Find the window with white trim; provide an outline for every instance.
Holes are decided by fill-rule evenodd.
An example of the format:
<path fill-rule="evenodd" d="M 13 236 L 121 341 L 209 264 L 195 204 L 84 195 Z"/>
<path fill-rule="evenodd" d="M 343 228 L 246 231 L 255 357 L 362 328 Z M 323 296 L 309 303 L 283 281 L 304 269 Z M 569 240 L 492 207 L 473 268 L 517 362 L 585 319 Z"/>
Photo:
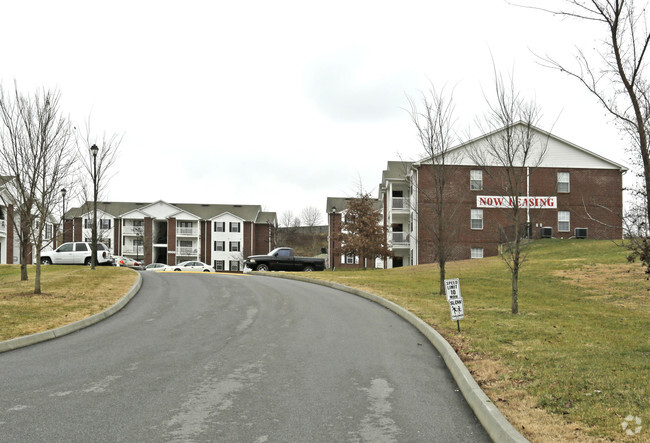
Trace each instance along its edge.
<path fill-rule="evenodd" d="M 471 258 L 474 259 L 479 259 L 484 257 L 484 252 L 483 248 L 479 247 L 472 247 L 471 250 Z"/>
<path fill-rule="evenodd" d="M 345 263 L 348 264 L 355 264 L 355 257 L 353 254 L 349 254 L 345 256 Z"/>
<path fill-rule="evenodd" d="M 230 222 L 230 232 L 240 232 L 240 223 L 238 222 Z"/>
<path fill-rule="evenodd" d="M 240 250 L 240 242 L 231 242 L 233 241 L 229 242 L 229 250 L 232 252 L 239 252 Z"/>
<path fill-rule="evenodd" d="M 214 232 L 225 232 L 225 222 L 220 222 L 218 221 L 214 223 Z"/>
<path fill-rule="evenodd" d="M 483 210 L 481 209 L 472 209 L 471 212 L 471 229 L 476 230 L 482 230 L 483 228 Z"/>
<path fill-rule="evenodd" d="M 569 232 L 570 230 L 570 212 L 568 211 L 558 211 L 558 231 L 561 232 Z"/>
<path fill-rule="evenodd" d="M 111 219 L 100 219 L 100 229 L 110 229 L 111 227 Z"/>
<path fill-rule="evenodd" d="M 214 267 L 216 271 L 223 271 L 225 262 L 224 260 L 215 260 L 214 263 Z"/>
<path fill-rule="evenodd" d="M 471 170 L 470 173 L 470 190 L 482 190 L 483 188 L 483 179 L 482 170 Z"/>
<path fill-rule="evenodd" d="M 217 251 L 224 251 L 225 249 L 225 242 L 223 241 L 214 241 L 214 250 Z"/>
<path fill-rule="evenodd" d="M 233 261 L 231 260 L 229 264 L 229 270 L 232 271 L 238 271 L 240 270 L 239 265 L 239 261 Z"/>
<path fill-rule="evenodd" d="M 557 192 L 560 193 L 569 193 L 570 191 L 570 173 L 568 172 L 558 172 L 557 175 Z"/>

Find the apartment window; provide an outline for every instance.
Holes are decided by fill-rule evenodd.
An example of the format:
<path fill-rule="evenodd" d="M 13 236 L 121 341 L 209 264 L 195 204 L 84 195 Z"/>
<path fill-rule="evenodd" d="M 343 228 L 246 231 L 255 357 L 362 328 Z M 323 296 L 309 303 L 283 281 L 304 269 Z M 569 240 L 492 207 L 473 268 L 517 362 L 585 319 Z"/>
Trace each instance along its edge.
<path fill-rule="evenodd" d="M 355 257 L 353 254 L 349 254 L 345 256 L 345 263 L 348 264 L 355 264 Z"/>
<path fill-rule="evenodd" d="M 186 248 L 192 248 L 192 241 L 190 240 L 180 240 L 179 243 L 179 247 Z M 135 240 L 134 243 L 135 245 Z"/>
<path fill-rule="evenodd" d="M 482 190 L 483 188 L 483 181 L 482 170 L 471 170 L 470 173 L 470 190 Z"/>
<path fill-rule="evenodd" d="M 557 192 L 560 193 L 569 193 L 570 191 L 570 176 L 569 172 L 558 172 L 557 175 Z"/>
<path fill-rule="evenodd" d="M 483 248 L 476 247 L 472 247 L 471 250 L 471 258 L 474 259 L 479 259 L 484 257 L 484 252 Z"/>
<path fill-rule="evenodd" d="M 132 222 L 132 226 L 137 227 L 144 227 L 144 220 L 133 220 Z"/>
<path fill-rule="evenodd" d="M 110 229 L 111 227 L 111 219 L 100 219 L 100 229 Z"/>
<path fill-rule="evenodd" d="M 230 222 L 230 232 L 240 232 L 240 223 L 238 222 Z"/>
<path fill-rule="evenodd" d="M 99 240 L 100 242 L 105 244 L 107 248 L 111 249 L 111 239 L 109 238 L 105 239 L 101 239 Z M 142 242 L 140 239 L 140 246 L 142 246 Z"/>
<path fill-rule="evenodd" d="M 568 211 L 558 211 L 558 231 L 561 232 L 569 232 L 570 230 L 570 212 Z"/>
<path fill-rule="evenodd" d="M 92 229 L 92 220 L 90 219 L 84 219 L 84 228 L 88 229 Z"/>
<path fill-rule="evenodd" d="M 239 261 L 230 261 L 229 266 L 229 270 L 232 271 L 239 271 Z"/>
<path fill-rule="evenodd" d="M 225 232 L 225 222 L 215 222 L 214 225 L 214 232 Z"/>
<path fill-rule="evenodd" d="M 214 263 L 214 267 L 216 271 L 223 271 L 225 262 L 224 260 L 215 260 Z"/>
<path fill-rule="evenodd" d="M 184 228 L 192 228 L 193 226 L 192 222 L 190 221 L 179 221 L 178 224 L 179 227 Z"/>
<path fill-rule="evenodd" d="M 478 230 L 482 230 L 483 228 L 483 210 L 481 209 L 472 209 L 471 212 L 471 229 Z"/>
<path fill-rule="evenodd" d="M 45 231 L 44 236 L 45 234 L 45 239 L 48 240 L 52 238 L 53 232 L 53 226 L 50 224 L 46 224 L 45 227 Z"/>
<path fill-rule="evenodd" d="M 214 250 L 217 251 L 224 251 L 225 249 L 225 242 L 221 241 L 214 241 Z"/>
<path fill-rule="evenodd" d="M 229 250 L 232 252 L 239 252 L 240 250 L 240 242 L 229 242 Z"/>

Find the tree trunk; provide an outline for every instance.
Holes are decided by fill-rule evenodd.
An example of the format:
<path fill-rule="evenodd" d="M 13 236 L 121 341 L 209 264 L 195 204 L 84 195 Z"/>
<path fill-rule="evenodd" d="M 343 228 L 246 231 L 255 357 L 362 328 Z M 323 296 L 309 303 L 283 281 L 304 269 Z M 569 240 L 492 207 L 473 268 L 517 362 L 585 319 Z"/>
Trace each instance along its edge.
<path fill-rule="evenodd" d="M 440 266 L 439 273 L 440 279 L 439 290 L 439 294 L 444 296 L 445 292 L 445 282 L 444 284 L 445 276 L 445 266 L 446 262 L 444 259 L 440 259 L 439 262 L 439 268 Z"/>
<path fill-rule="evenodd" d="M 24 240 L 21 243 L 21 281 L 28 281 L 27 267 L 28 255 L 29 242 Z"/>

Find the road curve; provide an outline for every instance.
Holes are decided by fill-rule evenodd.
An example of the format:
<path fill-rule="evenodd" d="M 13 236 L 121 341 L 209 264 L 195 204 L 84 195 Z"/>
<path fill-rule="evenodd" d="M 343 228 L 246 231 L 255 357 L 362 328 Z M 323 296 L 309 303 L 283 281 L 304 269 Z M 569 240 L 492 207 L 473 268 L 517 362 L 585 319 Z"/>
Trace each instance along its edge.
<path fill-rule="evenodd" d="M 119 313 L 96 325 L 58 339 L 0 354 L 0 441 L 245 441 L 250 442 L 323 441 L 380 442 L 403 441 L 490 441 L 460 393 L 437 352 L 415 328 L 385 308 L 343 292 L 295 281 L 242 275 L 144 273 L 141 292 Z"/>

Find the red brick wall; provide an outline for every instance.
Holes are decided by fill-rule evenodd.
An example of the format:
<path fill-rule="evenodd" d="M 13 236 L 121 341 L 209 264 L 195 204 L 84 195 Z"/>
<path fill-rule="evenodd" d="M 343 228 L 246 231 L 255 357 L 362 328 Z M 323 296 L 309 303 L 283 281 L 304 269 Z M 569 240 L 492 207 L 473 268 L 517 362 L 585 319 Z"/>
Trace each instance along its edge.
<path fill-rule="evenodd" d="M 75 217 L 73 223 L 73 237 L 72 241 L 79 242 L 83 241 L 82 235 L 83 231 L 82 230 L 82 218 L 78 217 Z"/>
<path fill-rule="evenodd" d="M 254 230 L 254 234 L 253 251 L 251 255 L 259 255 L 266 254 L 276 247 L 274 234 L 275 234 L 273 226 L 266 223 L 253 224 Z"/>
<path fill-rule="evenodd" d="M 211 223 L 207 220 L 201 220 L 200 222 L 201 250 L 201 261 L 210 265 L 211 265 L 211 254 L 212 248 L 211 231 L 210 227 Z"/>
<path fill-rule="evenodd" d="M 251 247 L 251 243 L 255 238 L 255 234 L 252 222 L 248 221 L 244 221 L 242 224 L 242 230 L 243 238 L 241 247 L 242 255 L 244 259 L 249 256 L 254 254 Z"/>
<path fill-rule="evenodd" d="M 167 263 L 171 265 L 177 264 L 176 257 L 177 253 L 176 238 L 176 218 L 169 218 L 167 222 L 168 222 L 167 231 L 167 247 L 168 252 Z"/>
<path fill-rule="evenodd" d="M 143 240 L 144 245 L 153 245 L 153 219 L 150 217 L 145 217 L 144 220 L 144 242 Z M 148 247 L 144 246 L 145 254 L 145 263 L 152 263 L 152 247 Z"/>
<path fill-rule="evenodd" d="M 120 236 L 122 226 L 122 222 L 120 218 L 115 218 L 113 228 L 114 232 L 113 239 L 113 255 L 121 255 L 122 246 L 121 235 Z"/>
<path fill-rule="evenodd" d="M 558 209 L 536 209 L 530 211 L 530 220 L 533 227 L 533 238 L 540 236 L 540 228 L 535 228 L 536 224 L 553 227 L 553 236 L 567 238 L 573 236 L 574 228 L 588 228 L 588 237 L 599 239 L 620 239 L 622 235 L 621 221 L 622 211 L 622 173 L 617 170 L 542 168 L 530 174 L 530 196 L 558 196 Z M 483 172 L 483 189 L 479 191 L 470 191 L 470 171 L 480 169 L 472 166 L 455 166 L 456 171 L 449 175 L 449 200 L 455 202 L 450 206 L 458 216 L 450 225 L 458 227 L 454 235 L 456 246 L 452 254 L 452 259 L 470 259 L 471 247 L 483 247 L 485 257 L 497 255 L 500 241 L 499 226 L 510 227 L 514 225 L 511 209 L 483 208 L 483 230 L 471 230 L 471 209 L 476 209 L 476 195 L 504 195 L 503 188 L 493 181 L 487 173 Z M 434 236 L 428 226 L 436 221 L 435 213 L 432 209 L 432 201 L 424 191 L 431 188 L 433 181 L 430 164 L 419 167 L 418 220 L 418 263 L 422 264 L 434 262 L 435 248 Z M 570 172 L 570 193 L 557 193 L 557 172 Z M 558 211 L 571 211 L 570 232 L 559 233 L 557 229 L 558 223 Z M 526 223 L 526 209 L 520 209 L 521 223 Z M 521 190 L 522 195 L 526 195 L 525 174 Z M 598 221 L 590 219 L 589 214 Z"/>
<path fill-rule="evenodd" d="M 73 241 L 74 221 L 69 219 L 65 219 L 64 222 L 63 239 L 63 243 L 69 242 Z"/>

